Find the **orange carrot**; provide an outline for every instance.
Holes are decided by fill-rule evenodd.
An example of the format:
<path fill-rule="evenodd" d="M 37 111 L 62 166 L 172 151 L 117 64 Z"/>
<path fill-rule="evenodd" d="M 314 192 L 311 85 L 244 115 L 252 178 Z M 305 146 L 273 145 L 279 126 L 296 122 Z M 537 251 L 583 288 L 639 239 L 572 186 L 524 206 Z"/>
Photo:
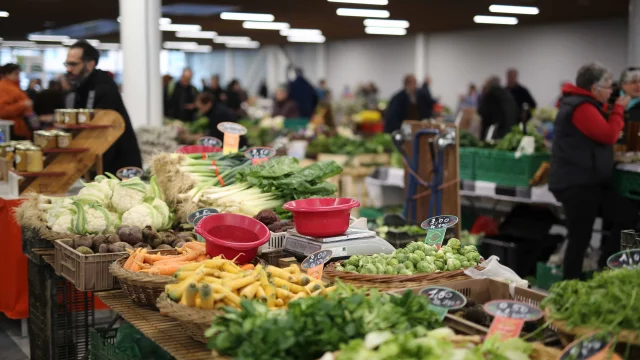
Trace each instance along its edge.
<path fill-rule="evenodd" d="M 128 270 L 130 269 L 132 264 L 133 264 L 134 259 L 139 251 L 140 251 L 140 249 L 136 249 L 133 253 L 131 253 L 129 257 L 123 266 L 123 268 Z"/>
<path fill-rule="evenodd" d="M 144 259 L 147 252 L 147 251 L 148 250 L 143 248 L 135 257 L 130 270 L 133 272 L 137 272 L 141 270 L 139 263 L 144 263 Z"/>
<path fill-rule="evenodd" d="M 141 272 L 158 275 L 168 275 L 168 276 L 172 275 L 178 271 L 178 269 L 184 265 L 188 264 L 190 262 L 176 262 L 174 263 L 161 266 L 157 265 L 154 266 L 149 269 L 142 270 Z"/>
<path fill-rule="evenodd" d="M 249 263 L 249 264 L 242 265 L 240 268 L 245 271 L 248 270 L 252 270 L 256 267 L 254 265 Z"/>
<path fill-rule="evenodd" d="M 200 262 L 204 261 L 208 259 L 208 255 L 204 254 L 202 254 L 200 255 L 196 258 L 197 263 L 198 262 Z"/>
<path fill-rule="evenodd" d="M 206 252 L 206 244 L 195 241 L 190 241 L 192 242 L 188 242 L 183 245 L 183 249 L 187 249 L 192 250 L 201 254 L 205 254 Z"/>
<path fill-rule="evenodd" d="M 152 264 L 158 261 L 168 260 L 169 259 L 178 257 L 178 255 L 171 255 L 151 254 L 146 254 L 144 259 L 146 263 L 148 263 Z"/>
<path fill-rule="evenodd" d="M 190 253 L 190 254 L 178 256 L 179 257 L 172 258 L 165 260 L 155 262 L 154 265 L 162 265 L 168 263 L 178 262 L 183 261 L 194 261 L 198 257 L 198 253 Z"/>

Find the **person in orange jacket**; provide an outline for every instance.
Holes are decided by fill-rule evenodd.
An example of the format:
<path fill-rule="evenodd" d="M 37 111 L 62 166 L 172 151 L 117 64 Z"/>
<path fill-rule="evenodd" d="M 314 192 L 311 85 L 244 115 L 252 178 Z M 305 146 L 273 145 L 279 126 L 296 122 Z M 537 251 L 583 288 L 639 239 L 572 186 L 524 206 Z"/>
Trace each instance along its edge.
<path fill-rule="evenodd" d="M 33 113 L 33 104 L 26 93 L 20 89 L 19 85 L 20 65 L 9 63 L 0 68 L 0 73 L 2 77 L 0 81 L 0 119 L 13 121 L 14 125 L 12 131 L 12 139 L 31 139 L 32 134 L 25 121 L 25 118 Z"/>

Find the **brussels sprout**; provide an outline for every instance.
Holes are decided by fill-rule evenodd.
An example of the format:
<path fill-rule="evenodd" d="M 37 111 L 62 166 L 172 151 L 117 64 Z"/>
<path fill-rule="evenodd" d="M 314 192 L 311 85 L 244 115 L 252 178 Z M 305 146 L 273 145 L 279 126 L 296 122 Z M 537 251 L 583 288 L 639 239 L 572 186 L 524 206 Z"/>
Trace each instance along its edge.
<path fill-rule="evenodd" d="M 351 265 L 347 265 L 344 269 L 345 272 L 357 272 L 357 268 L 355 266 Z"/>
<path fill-rule="evenodd" d="M 477 263 L 480 259 L 480 254 L 477 252 L 470 252 L 465 255 L 465 257 L 466 259 L 471 262 L 475 262 Z"/>
<path fill-rule="evenodd" d="M 454 253 L 453 249 L 451 247 L 444 245 L 446 246 L 442 246 L 439 251 L 443 252 L 444 253 Z"/>
<path fill-rule="evenodd" d="M 426 263 L 434 264 L 435 259 L 436 261 L 435 257 L 431 256 L 426 256 L 428 257 L 425 257 L 424 261 L 428 262 Z"/>
<path fill-rule="evenodd" d="M 461 263 L 463 269 L 469 268 L 473 266 L 473 263 L 467 261 L 464 261 L 462 262 Z"/>
<path fill-rule="evenodd" d="M 433 264 L 431 264 L 425 261 L 424 261 L 417 263 L 416 269 L 418 273 L 431 273 Z"/>
<path fill-rule="evenodd" d="M 469 260 L 463 255 L 457 254 L 455 255 L 455 259 L 456 259 L 461 262 Z"/>
<path fill-rule="evenodd" d="M 362 274 L 374 274 L 374 275 L 378 273 L 377 267 L 371 264 L 369 264 L 362 268 L 360 272 Z"/>
<path fill-rule="evenodd" d="M 400 275 L 410 275 L 414 274 L 410 271 L 411 270 L 405 269 L 402 270 L 397 273 Z"/>
<path fill-rule="evenodd" d="M 362 267 L 364 266 L 372 263 L 372 261 L 371 257 L 362 257 L 359 262 L 359 266 Z"/>
<path fill-rule="evenodd" d="M 397 259 L 399 263 L 403 263 L 408 261 L 408 255 L 404 253 L 401 253 L 396 255 L 396 259 Z"/>
<path fill-rule="evenodd" d="M 446 270 L 448 271 L 452 271 L 459 270 L 461 267 L 462 266 L 460 262 L 456 259 L 449 259 L 447 262 L 446 266 Z"/>
<path fill-rule="evenodd" d="M 416 244 L 415 242 L 411 242 L 404 248 L 405 250 L 411 253 L 416 250 Z"/>
<path fill-rule="evenodd" d="M 407 261 L 403 263 L 406 269 L 413 271 L 415 271 L 415 266 L 411 261 Z"/>
<path fill-rule="evenodd" d="M 396 258 L 391 258 L 387 260 L 387 265 L 394 266 L 395 266 L 400 263 L 399 262 Z"/>
<path fill-rule="evenodd" d="M 426 245 L 425 243 L 425 246 L 424 251 L 427 256 L 431 255 L 436 253 L 438 249 L 435 246 L 431 245 Z"/>
<path fill-rule="evenodd" d="M 420 257 L 414 254 L 410 254 L 412 255 L 409 255 L 409 261 L 415 265 L 416 265 L 421 261 Z"/>
<path fill-rule="evenodd" d="M 434 260 L 434 264 L 438 270 L 444 270 L 444 262 L 440 260 L 436 260 L 435 262 Z"/>
<path fill-rule="evenodd" d="M 358 255 L 350 257 L 346 262 L 345 260 L 345 265 L 359 266 L 360 256 L 356 256 Z"/>
<path fill-rule="evenodd" d="M 465 255 L 470 252 L 478 252 L 477 248 L 473 245 L 466 245 L 461 249 L 461 253 Z"/>
<path fill-rule="evenodd" d="M 376 263 L 375 265 L 378 274 L 384 274 L 385 270 L 385 265 L 384 265 L 380 263 Z"/>
<path fill-rule="evenodd" d="M 337 265 L 336 268 L 337 271 L 345 271 L 345 268 L 341 265 Z"/>
<path fill-rule="evenodd" d="M 445 258 L 445 252 L 439 251 L 435 253 L 435 258 L 438 260 L 444 260 Z"/>
<path fill-rule="evenodd" d="M 444 253 L 444 256 L 445 260 L 452 259 L 456 259 L 456 254 L 450 253 Z"/>
<path fill-rule="evenodd" d="M 403 264 L 398 264 L 395 266 L 395 270 L 399 273 L 401 271 L 406 269 L 405 265 Z"/>
<path fill-rule="evenodd" d="M 421 260 L 424 260 L 426 257 L 426 255 L 424 251 L 420 250 L 416 250 L 413 254 L 418 256 Z"/>
<path fill-rule="evenodd" d="M 456 238 L 452 238 L 447 242 L 447 246 L 451 248 L 456 251 L 461 248 L 461 244 L 460 240 Z"/>
<path fill-rule="evenodd" d="M 396 271 L 394 266 L 391 266 L 387 265 L 384 270 L 384 274 L 392 275 L 396 274 Z"/>

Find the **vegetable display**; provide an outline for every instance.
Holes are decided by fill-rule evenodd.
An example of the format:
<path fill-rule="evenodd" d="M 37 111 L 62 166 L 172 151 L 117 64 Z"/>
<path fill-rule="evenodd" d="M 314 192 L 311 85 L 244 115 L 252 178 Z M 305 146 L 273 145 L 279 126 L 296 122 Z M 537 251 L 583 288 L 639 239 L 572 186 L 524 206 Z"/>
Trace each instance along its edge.
<path fill-rule="evenodd" d="M 179 255 L 155 254 L 149 254 L 146 248 L 139 248 L 134 251 L 130 251 L 130 256 L 123 265 L 123 269 L 135 272 L 142 272 L 157 275 L 164 275 L 171 276 L 180 268 L 188 264 L 197 264 L 209 258 L 206 254 L 205 243 L 193 242 L 183 243 L 178 249 Z"/>
<path fill-rule="evenodd" d="M 216 317 L 210 329 L 204 334 L 209 338 L 209 347 L 218 353 L 239 360 L 259 360 L 276 359 L 285 360 L 316 359 L 322 356 L 325 352 L 338 350 L 340 346 L 352 339 L 362 338 L 371 331 L 387 330 L 393 333 L 404 333 L 419 325 L 431 330 L 442 326 L 436 314 L 429 309 L 429 302 L 427 298 L 408 291 L 400 296 L 373 291 L 367 296 L 361 291 L 356 291 L 339 282 L 335 291 L 326 297 L 317 296 L 309 297 L 289 303 L 287 311 L 281 310 L 270 311 L 267 305 L 246 300 L 241 300 L 241 310 L 228 307 L 223 309 L 224 314 Z"/>
<path fill-rule="evenodd" d="M 623 330 L 639 331 L 640 327 L 640 269 L 632 269 L 625 268 L 621 269 L 596 273 L 592 279 L 587 281 L 569 280 L 553 284 L 549 291 L 549 296 L 542 301 L 541 307 L 551 309 L 551 316 L 552 320 L 565 321 L 568 327 L 585 326 L 616 332 Z"/>
<path fill-rule="evenodd" d="M 434 360 L 450 359 L 469 360 L 525 360 L 530 359 L 533 352 L 533 345 L 518 338 L 514 338 L 502 341 L 495 337 L 489 337 L 483 343 L 479 336 L 458 336 L 450 328 L 441 328 L 429 331 L 420 326 L 409 333 L 395 335 L 389 331 L 374 332 L 367 334 L 365 338 L 353 340 L 341 348 L 343 350 L 335 355 L 326 355 L 320 360 L 384 360 L 407 359 Z"/>
<path fill-rule="evenodd" d="M 362 256 L 356 255 L 351 257 L 342 264 L 336 267 L 337 271 L 353 272 L 374 275 L 378 274 L 395 275 L 409 275 L 423 273 L 434 273 L 440 271 L 452 271 L 476 266 L 481 258 L 475 246 L 469 245 L 462 247 L 459 239 L 451 238 L 446 245 L 437 250 L 435 246 L 429 245 L 422 242 L 412 242 L 402 249 L 397 249 L 391 254 L 377 254 L 370 256 Z"/>
<path fill-rule="evenodd" d="M 513 126 L 510 132 L 505 135 L 495 146 L 496 150 L 516 151 L 522 139 L 525 135 L 520 126 Z M 543 153 L 548 152 L 543 137 L 539 134 L 532 128 L 528 127 L 530 130 L 527 135 L 534 137 L 535 143 L 535 153 Z"/>
<path fill-rule="evenodd" d="M 283 269 L 272 266 L 262 267 L 262 265 L 254 266 L 250 264 L 239 266 L 231 260 L 218 257 L 202 262 L 183 266 L 173 275 L 180 281 L 175 284 L 166 285 L 165 290 L 170 299 L 186 306 L 207 309 L 220 308 L 226 306 L 240 308 L 241 299 L 256 299 L 264 303 L 270 309 L 285 308 L 289 302 L 310 296 L 326 295 L 334 291 L 336 287 L 326 287 L 322 282 L 309 277 L 301 272 L 300 268 L 296 265 Z"/>
<path fill-rule="evenodd" d="M 195 236 L 190 232 L 176 233 L 172 231 L 158 232 L 149 226 L 142 229 L 136 226 L 123 225 L 118 228 L 116 232 L 112 234 L 84 235 L 75 235 L 68 244 L 70 247 L 83 254 L 88 255 L 96 253 L 115 253 L 124 252 L 136 248 L 151 250 L 169 250 L 183 245 L 187 242 L 195 241 Z"/>
<path fill-rule="evenodd" d="M 324 135 L 320 135 L 310 142 L 307 148 L 307 154 L 314 154 L 325 153 L 351 155 L 392 152 L 393 148 L 393 143 L 389 134 L 379 134 L 369 138 L 360 140 L 339 136 L 328 137 Z"/>

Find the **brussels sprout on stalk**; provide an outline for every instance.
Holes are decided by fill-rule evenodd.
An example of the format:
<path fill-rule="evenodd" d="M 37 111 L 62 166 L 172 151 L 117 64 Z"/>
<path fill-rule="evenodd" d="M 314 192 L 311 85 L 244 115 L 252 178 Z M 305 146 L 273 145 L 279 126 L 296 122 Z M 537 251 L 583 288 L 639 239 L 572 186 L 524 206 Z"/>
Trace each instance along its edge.
<path fill-rule="evenodd" d="M 447 246 L 451 248 L 455 251 L 459 250 L 461 248 L 461 244 L 460 240 L 456 238 L 452 238 L 447 242 Z"/>

